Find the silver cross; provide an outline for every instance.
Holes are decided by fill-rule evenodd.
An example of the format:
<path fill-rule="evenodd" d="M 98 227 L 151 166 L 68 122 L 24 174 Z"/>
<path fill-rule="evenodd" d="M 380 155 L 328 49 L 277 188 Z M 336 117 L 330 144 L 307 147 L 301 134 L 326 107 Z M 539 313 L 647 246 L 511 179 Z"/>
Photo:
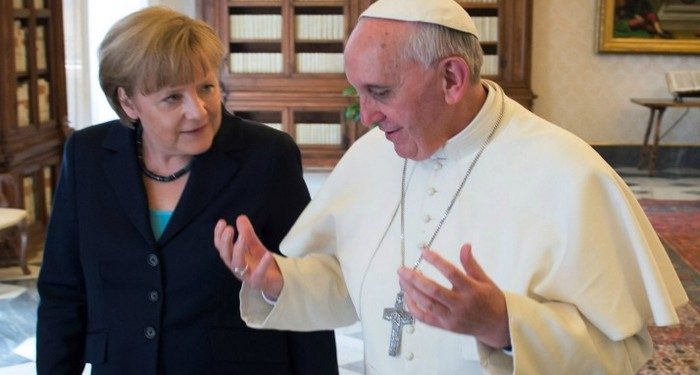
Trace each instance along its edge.
<path fill-rule="evenodd" d="M 389 353 L 390 356 L 397 356 L 398 354 L 401 341 L 402 326 L 407 325 L 414 324 L 414 318 L 409 312 L 404 309 L 404 295 L 402 290 L 397 294 L 394 308 L 384 308 L 383 319 L 391 322 L 392 324 L 390 340 Z"/>

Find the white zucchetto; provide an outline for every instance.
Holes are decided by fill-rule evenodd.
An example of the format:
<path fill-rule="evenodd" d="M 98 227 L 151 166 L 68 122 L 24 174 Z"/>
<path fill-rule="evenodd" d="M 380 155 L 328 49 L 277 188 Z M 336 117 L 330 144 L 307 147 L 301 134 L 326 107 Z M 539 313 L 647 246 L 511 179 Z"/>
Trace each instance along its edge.
<path fill-rule="evenodd" d="M 371 18 L 378 18 L 394 20 L 435 24 L 471 34 L 478 38 L 478 32 L 472 19 L 461 5 L 453 0 L 379 0 L 368 7 L 360 16 L 360 18 L 366 17 Z"/>

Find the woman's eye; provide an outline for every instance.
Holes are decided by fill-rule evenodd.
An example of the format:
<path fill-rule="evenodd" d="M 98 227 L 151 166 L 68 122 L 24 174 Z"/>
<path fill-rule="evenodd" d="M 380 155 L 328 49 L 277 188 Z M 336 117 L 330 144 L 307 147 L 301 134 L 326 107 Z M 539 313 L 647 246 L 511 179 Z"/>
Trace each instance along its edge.
<path fill-rule="evenodd" d="M 200 88 L 201 92 L 209 94 L 215 92 L 216 90 L 216 85 L 212 84 L 205 84 L 207 85 L 203 85 L 201 89 Z"/>
<path fill-rule="evenodd" d="M 168 95 L 164 100 L 166 102 L 174 102 L 178 101 L 181 97 L 179 94 Z"/>

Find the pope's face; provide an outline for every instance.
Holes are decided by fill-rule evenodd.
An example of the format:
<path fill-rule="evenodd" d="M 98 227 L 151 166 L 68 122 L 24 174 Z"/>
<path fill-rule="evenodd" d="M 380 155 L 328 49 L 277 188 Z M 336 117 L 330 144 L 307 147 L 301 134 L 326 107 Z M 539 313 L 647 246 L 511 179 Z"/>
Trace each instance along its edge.
<path fill-rule="evenodd" d="M 423 160 L 433 154 L 446 141 L 441 132 L 441 109 L 444 104 L 442 86 L 437 70 L 431 67 L 426 68 L 414 61 L 408 61 L 401 57 L 406 41 L 406 36 L 412 26 L 404 22 L 374 19 L 362 19 L 348 41 L 345 53 L 345 69 L 348 80 L 357 90 L 359 96 L 362 122 L 368 126 L 376 123 L 384 133 L 387 139 L 393 143 L 395 151 L 399 156 L 415 160 Z"/>
<path fill-rule="evenodd" d="M 122 107 L 129 117 L 140 120 L 143 128 L 143 147 L 151 153 L 155 153 L 167 157 L 187 157 L 201 154 L 209 149 L 220 126 L 222 116 L 221 105 L 221 97 L 215 72 L 211 72 L 197 74 L 193 82 L 176 86 L 167 86 L 145 95 L 138 91 L 126 101 L 122 100 Z"/>

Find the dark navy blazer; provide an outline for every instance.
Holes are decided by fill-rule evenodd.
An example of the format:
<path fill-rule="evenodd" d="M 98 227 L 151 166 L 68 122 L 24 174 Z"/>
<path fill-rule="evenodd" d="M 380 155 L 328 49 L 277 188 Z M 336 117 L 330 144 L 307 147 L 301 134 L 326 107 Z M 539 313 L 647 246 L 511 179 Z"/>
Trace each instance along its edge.
<path fill-rule="evenodd" d="M 37 368 L 39 374 L 79 374 L 87 361 L 95 374 L 338 374 L 333 332 L 298 333 L 249 329 L 240 318 L 238 295 L 240 284 L 220 259 L 213 243 L 213 229 L 219 217 L 231 222 L 240 214 L 247 214 L 265 245 L 274 251 L 310 198 L 302 177 L 299 149 L 288 134 L 224 113 L 221 126 L 209 151 L 195 157 L 190 177 L 169 223 L 160 239 L 156 242 L 150 226 L 147 199 L 136 157 L 134 132 L 114 121 L 77 131 L 67 140 L 38 284 L 40 298 L 37 333 Z"/>

